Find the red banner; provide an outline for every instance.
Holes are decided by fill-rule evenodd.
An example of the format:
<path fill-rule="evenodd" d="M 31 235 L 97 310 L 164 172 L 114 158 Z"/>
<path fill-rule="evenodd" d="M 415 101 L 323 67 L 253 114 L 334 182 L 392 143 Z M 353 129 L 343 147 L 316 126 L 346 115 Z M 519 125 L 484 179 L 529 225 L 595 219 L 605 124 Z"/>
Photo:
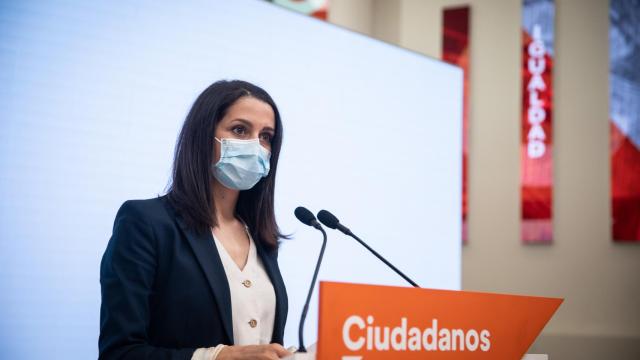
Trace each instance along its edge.
<path fill-rule="evenodd" d="M 464 81 L 463 94 L 463 129 L 462 140 L 463 144 L 462 193 L 462 239 L 463 243 L 467 243 L 467 220 L 468 198 L 467 194 L 468 184 L 468 173 L 467 169 L 468 157 L 468 146 L 469 98 L 469 71 L 470 55 L 469 28 L 470 8 L 467 6 L 448 9 L 443 10 L 443 36 L 442 59 L 447 62 L 458 66 L 462 68 Z"/>
<path fill-rule="evenodd" d="M 522 88 L 522 105 L 521 168 L 522 222 L 521 230 L 522 238 L 525 243 L 551 243 L 553 234 L 552 219 L 553 172 L 552 143 L 553 85 L 552 81 L 554 25 L 554 3 L 550 0 L 525 0 L 523 7 Z"/>
<path fill-rule="evenodd" d="M 640 42 L 637 35 L 640 30 L 637 19 L 640 19 L 640 8 L 631 1 L 619 0 L 612 0 L 610 4 L 609 55 L 609 91 L 611 151 L 611 173 L 612 229 L 614 241 L 640 242 Z"/>

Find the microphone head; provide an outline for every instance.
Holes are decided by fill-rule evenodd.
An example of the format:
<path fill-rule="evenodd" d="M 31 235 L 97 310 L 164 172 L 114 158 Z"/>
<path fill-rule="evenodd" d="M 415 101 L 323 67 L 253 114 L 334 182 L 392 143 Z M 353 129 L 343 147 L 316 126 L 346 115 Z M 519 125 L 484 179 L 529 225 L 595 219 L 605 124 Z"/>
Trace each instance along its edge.
<path fill-rule="evenodd" d="M 321 223 L 330 228 L 335 229 L 338 227 L 339 221 L 333 214 L 326 210 L 322 210 L 318 212 L 318 219 Z"/>
<path fill-rule="evenodd" d="M 297 219 L 303 223 L 309 226 L 314 226 L 313 222 L 314 223 L 316 219 L 312 212 L 305 208 L 300 206 L 295 209 L 294 213 Z"/>

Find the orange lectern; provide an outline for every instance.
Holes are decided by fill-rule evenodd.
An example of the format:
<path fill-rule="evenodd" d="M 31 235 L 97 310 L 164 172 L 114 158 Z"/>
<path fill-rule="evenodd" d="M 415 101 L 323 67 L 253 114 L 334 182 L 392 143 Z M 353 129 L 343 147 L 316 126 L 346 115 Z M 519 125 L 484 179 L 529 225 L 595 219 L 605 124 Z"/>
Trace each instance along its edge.
<path fill-rule="evenodd" d="M 520 360 L 561 303 L 563 299 L 472 292 L 439 290 L 326 282 L 320 282 L 319 327 L 316 359 L 364 360 L 387 359 L 500 359 Z"/>

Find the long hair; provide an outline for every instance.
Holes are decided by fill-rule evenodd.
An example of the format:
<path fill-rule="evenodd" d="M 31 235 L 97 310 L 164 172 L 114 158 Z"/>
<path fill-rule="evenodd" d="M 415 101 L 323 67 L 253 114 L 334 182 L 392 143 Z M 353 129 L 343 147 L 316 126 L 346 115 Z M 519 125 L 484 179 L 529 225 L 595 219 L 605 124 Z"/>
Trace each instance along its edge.
<path fill-rule="evenodd" d="M 242 97 L 249 96 L 257 99 L 271 106 L 275 116 L 275 133 L 271 142 L 270 170 L 268 175 L 260 180 L 252 189 L 240 191 L 235 213 L 248 225 L 253 238 L 273 249 L 277 248 L 279 239 L 284 237 L 279 230 L 275 219 L 274 204 L 274 193 L 277 164 L 282 141 L 282 125 L 280 115 L 276 105 L 268 93 L 261 88 L 250 83 L 238 80 L 228 81 L 223 80 L 214 83 L 202 92 L 195 101 L 186 118 L 176 144 L 171 182 L 168 187 L 167 196 L 170 202 L 189 227 L 200 233 L 208 231 L 217 225 L 215 204 L 213 200 L 211 184 L 213 180 L 211 167 L 215 157 L 214 135 L 217 125 L 225 115 L 230 106 Z"/>

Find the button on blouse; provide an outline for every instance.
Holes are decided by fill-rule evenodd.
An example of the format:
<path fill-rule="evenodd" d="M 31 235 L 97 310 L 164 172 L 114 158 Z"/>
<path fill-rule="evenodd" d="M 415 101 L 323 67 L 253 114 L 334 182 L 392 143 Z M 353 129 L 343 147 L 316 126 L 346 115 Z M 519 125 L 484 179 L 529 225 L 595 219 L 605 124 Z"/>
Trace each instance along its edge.
<path fill-rule="evenodd" d="M 214 235 L 214 240 L 220 256 L 229 284 L 231 299 L 234 345 L 248 345 L 267 344 L 271 343 L 275 318 L 276 297 L 273 286 L 257 253 L 253 239 L 247 231 L 250 242 L 250 246 L 246 266 L 241 270 L 219 240 Z"/>

